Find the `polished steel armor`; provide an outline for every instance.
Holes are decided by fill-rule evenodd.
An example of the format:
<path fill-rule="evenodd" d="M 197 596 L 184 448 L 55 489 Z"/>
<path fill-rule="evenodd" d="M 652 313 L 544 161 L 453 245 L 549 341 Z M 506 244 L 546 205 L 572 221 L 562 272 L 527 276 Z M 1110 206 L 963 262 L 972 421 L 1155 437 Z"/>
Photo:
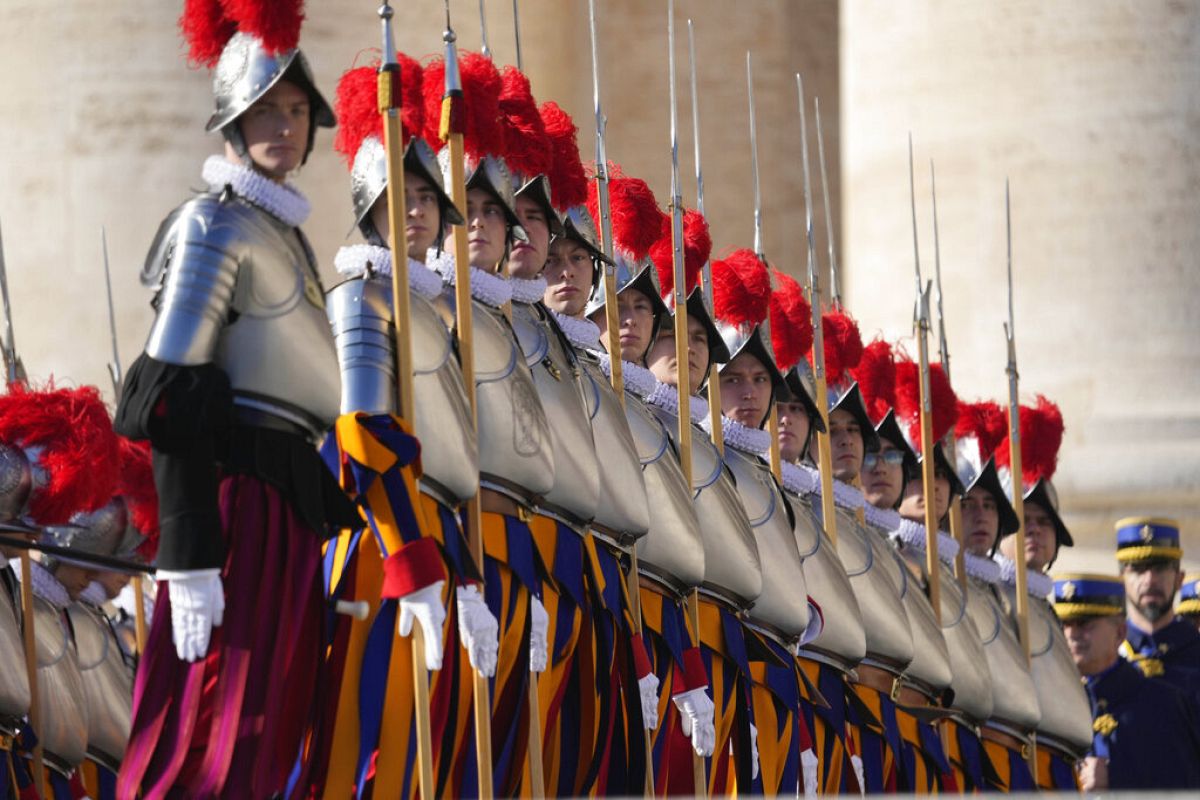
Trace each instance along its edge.
<path fill-rule="evenodd" d="M 134 670 L 126 660 L 110 625 L 99 610 L 78 602 L 67 608 L 75 636 L 79 669 L 82 677 L 88 712 L 88 726 L 87 749 L 90 756 L 111 769 L 117 770 L 124 755 L 130 729 Z"/>
<path fill-rule="evenodd" d="M 748 608 L 756 601 L 763 589 L 763 574 L 758 548 L 746 511 L 739 498 L 729 472 L 707 434 L 693 425 L 692 438 L 692 495 L 704 547 L 705 573 L 702 587 L 743 609 Z M 678 420 L 674 415 L 655 406 L 654 412 L 675 441 L 678 434 Z"/>
<path fill-rule="evenodd" d="M 28 713 L 31 698 L 24 658 L 25 650 L 19 621 L 21 610 L 9 592 L 0 589 L 0 725 L 6 720 L 21 719 Z M 11 569 L 6 566 L 1 569 Z"/>
<path fill-rule="evenodd" d="M 907 577 L 906 570 L 883 537 L 858 522 L 853 514 L 840 506 L 837 511 L 838 553 L 851 584 L 865 625 L 867 657 L 898 672 L 906 667 L 914 658 L 914 639 L 903 598 Z"/>
<path fill-rule="evenodd" d="M 224 47 L 213 74 L 213 91 L 216 107 L 206 126 L 207 131 L 219 130 L 242 114 L 290 71 L 309 93 L 312 100 L 311 117 L 315 126 L 333 127 L 336 121 L 333 111 L 317 91 L 311 70 L 303 53 L 296 48 L 274 55 L 269 54 L 257 37 L 240 31 L 235 33 Z"/>
<path fill-rule="evenodd" d="M 11 521 L 16 519 L 24 512 L 33 488 L 33 477 L 30 464 L 23 451 L 15 447 L 0 443 L 0 521 Z"/>
<path fill-rule="evenodd" d="M 991 585 L 977 578 L 969 577 L 967 587 L 968 613 L 980 636 L 988 666 L 993 698 L 991 719 L 1022 732 L 1030 732 L 1038 725 L 1041 716 L 1036 691 L 1020 644 L 994 594 Z"/>
<path fill-rule="evenodd" d="M 705 576 L 705 547 L 692 497 L 669 434 L 662 423 L 639 398 L 627 391 L 625 398 L 625 413 L 641 465 L 648 505 L 651 510 L 649 532 L 637 544 L 639 567 L 642 571 L 669 584 L 681 595 L 693 587 L 700 586 Z"/>
<path fill-rule="evenodd" d="M 594 441 L 601 444 L 603 451 L 600 473 L 599 501 L 594 523 L 601 532 L 617 536 L 623 543 L 642 538 L 650 528 L 650 507 L 642 466 L 626 414 L 619 399 L 594 356 L 582 351 L 575 351 L 582 371 Z M 634 402 L 627 397 L 626 402 Z"/>
<path fill-rule="evenodd" d="M 387 187 L 387 165 L 386 152 L 380 139 L 373 135 L 365 137 L 355 156 L 351 171 L 351 184 L 352 204 L 356 225 L 361 225 L 370 213 L 373 206 L 385 192 Z M 403 156 L 404 170 L 424 177 L 437 194 L 440 208 L 444 209 L 444 223 L 455 225 L 464 223 L 462 215 L 445 192 L 443 176 L 435 154 L 426 142 L 421 137 L 413 137 L 405 148 Z"/>
<path fill-rule="evenodd" d="M 733 477 L 737 492 L 749 521 L 758 551 L 762 572 L 762 589 L 748 615 L 752 621 L 765 623 L 787 637 L 798 637 L 806 629 L 809 619 L 808 595 L 802 563 L 793 531 L 792 521 L 787 502 L 765 463 L 759 458 L 727 445 L 723 457 Z"/>
<path fill-rule="evenodd" d="M 950 665 L 950 657 L 946 641 L 928 598 L 922 590 L 919 572 L 913 572 L 895 547 L 888 546 L 888 552 L 892 560 L 897 566 L 902 578 L 900 582 L 901 598 L 909 622 L 913 645 L 913 657 L 905 671 L 905 677 L 927 692 L 937 693 L 950 686 L 953 677 Z M 886 534 L 868 525 L 868 529 L 879 539 L 886 542 Z"/>
<path fill-rule="evenodd" d="M 149 256 L 142 280 L 158 288 L 155 303 L 158 311 L 146 348 L 147 355 L 162 362 L 187 366 L 212 362 L 228 373 L 237 404 L 248 405 L 285 417 L 317 434 L 336 419 L 340 392 L 335 349 L 324 308 L 324 300 L 311 250 L 301 232 L 229 192 L 204 194 L 180 206 L 163 222 Z"/>
<path fill-rule="evenodd" d="M 556 465 L 552 449 L 549 426 L 532 377 L 511 327 L 500 310 L 473 300 L 473 327 L 479 456 L 481 485 L 508 495 L 526 504 L 545 495 L 553 486 Z"/>
<path fill-rule="evenodd" d="M 94 512 L 77 513 L 72 516 L 69 525 L 48 527 L 42 537 L 45 543 L 85 553 L 108 555 L 113 554 L 124 537 L 128 522 L 128 514 L 125 502 L 120 497 L 116 497 Z M 40 561 L 45 568 L 53 572 L 62 561 L 61 557 L 42 554 Z"/>
<path fill-rule="evenodd" d="M 546 512 L 579 529 L 588 525 L 595 516 L 599 501 L 600 477 L 585 391 L 594 392 L 595 388 L 590 381 L 585 381 L 571 348 L 548 320 L 546 312 L 536 304 L 512 302 L 512 326 L 525 357 L 525 363 L 531 374 L 548 424 L 550 446 L 553 453 L 554 468 L 552 487 L 542 495 Z"/>
<path fill-rule="evenodd" d="M 437 309 L 423 297 L 410 292 L 410 335 L 412 342 L 414 376 L 415 432 L 422 445 L 421 461 L 422 467 L 421 487 L 451 506 L 474 495 L 478 463 L 477 447 L 460 367 L 454 356 L 452 338 Z M 328 313 L 336 343 L 342 382 L 341 413 L 365 412 L 371 414 L 395 413 L 396 393 L 393 316 L 390 278 L 352 278 L 329 290 Z"/>
<path fill-rule="evenodd" d="M 793 531 L 801 558 L 808 592 L 828 622 L 814 641 L 805 645 L 804 650 L 815 652 L 833 660 L 843 669 L 850 669 L 866 655 L 866 632 L 863 617 L 845 568 L 812 508 L 812 495 L 800 496 L 787 493 L 794 512 Z"/>
<path fill-rule="evenodd" d="M 86 759 L 89 727 L 88 705 L 74 644 L 58 609 L 44 599 L 34 596 L 34 617 L 38 670 L 37 680 L 41 715 L 37 735 L 48 756 L 48 761 L 61 767 L 74 768 Z"/>

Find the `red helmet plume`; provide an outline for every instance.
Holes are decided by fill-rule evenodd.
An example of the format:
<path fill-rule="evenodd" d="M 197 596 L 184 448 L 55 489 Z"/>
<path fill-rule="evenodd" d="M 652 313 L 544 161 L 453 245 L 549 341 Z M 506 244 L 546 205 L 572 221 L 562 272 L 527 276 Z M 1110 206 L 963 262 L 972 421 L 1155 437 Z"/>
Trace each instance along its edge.
<path fill-rule="evenodd" d="M 918 363 L 903 357 L 895 362 L 896 387 L 895 392 L 895 406 L 898 422 L 903 426 L 907 426 L 910 440 L 917 452 L 921 453 L 920 418 L 920 372 Z M 930 363 L 930 382 L 933 436 L 935 442 L 940 440 L 954 427 L 958 412 L 958 400 L 940 363 Z"/>
<path fill-rule="evenodd" d="M 371 135 L 383 141 L 383 118 L 378 109 L 377 78 L 378 59 L 370 65 L 353 68 L 343 73 L 336 90 L 335 108 L 338 125 L 334 143 L 335 148 L 344 158 L 348 166 L 352 166 L 355 157 L 364 139 Z M 400 68 L 402 138 L 405 146 L 414 135 L 422 135 L 424 125 L 423 80 L 423 69 L 417 61 L 402 53 L 397 53 L 396 58 Z"/>
<path fill-rule="evenodd" d="M 771 292 L 771 280 L 767 265 L 749 248 L 741 248 L 730 253 L 726 258 L 714 261 L 712 267 L 714 303 L 714 314 L 717 319 L 726 324 L 741 328 L 760 324 L 768 318 Z"/>
<path fill-rule="evenodd" d="M 503 155 L 505 140 L 504 129 L 500 120 L 501 115 L 499 101 L 503 79 L 491 60 L 479 53 L 470 52 L 459 56 L 459 69 L 463 89 L 462 112 L 464 148 L 467 155 L 475 158 Z M 424 114 L 424 137 L 431 143 L 439 142 L 443 95 L 445 91 L 445 62 L 438 57 L 426 63 L 423 74 Z"/>
<path fill-rule="evenodd" d="M 8 393 L 0 397 L 0 441 L 27 451 L 37 447 L 36 466 L 46 473 L 46 484 L 35 490 L 30 500 L 29 513 L 34 521 L 43 525 L 66 524 L 74 513 L 95 510 L 113 498 L 117 481 L 118 450 L 117 437 L 98 390 L 94 387 L 34 390 L 14 383 Z"/>
<path fill-rule="evenodd" d="M 842 384 L 849 380 L 849 371 L 857 366 L 863 355 L 863 347 L 860 333 L 856 322 L 847 314 L 841 311 L 831 311 L 822 315 L 822 329 L 824 344 L 825 372 L 827 383 L 834 386 Z M 812 359 L 810 351 L 810 364 Z"/>
<path fill-rule="evenodd" d="M 117 493 L 125 500 L 133 527 L 149 540 L 157 541 L 159 530 L 158 499 L 154 479 L 150 445 L 148 441 L 135 442 L 119 436 L 120 469 L 117 484 Z"/>
<path fill-rule="evenodd" d="M 275 54 L 293 49 L 298 45 L 301 26 L 304 19 L 303 0 L 186 0 L 179 22 L 179 27 L 189 47 L 189 59 L 195 64 L 211 67 L 217 62 L 223 49 L 235 32 L 242 31 L 256 37 L 268 53 Z"/>
<path fill-rule="evenodd" d="M 1020 425 L 1022 468 L 1022 478 L 1025 485 L 1032 485 L 1039 479 L 1051 479 L 1056 471 L 1057 459 L 1065 428 L 1062 415 L 1058 406 L 1041 395 L 1037 395 L 1035 407 L 1020 405 Z M 996 459 L 999 466 L 1011 467 L 1011 455 L 1010 440 L 1006 437 L 997 448 Z"/>
<path fill-rule="evenodd" d="M 1001 444 L 1007 439 L 1008 433 L 1007 411 L 994 401 L 982 401 L 971 403 L 960 401 L 958 405 L 958 417 L 955 427 L 956 436 L 960 438 L 973 437 L 978 441 L 980 460 L 984 462 L 997 451 Z"/>
<path fill-rule="evenodd" d="M 577 142 L 578 129 L 569 114 L 553 101 L 546 101 L 539 110 L 549 144 L 550 163 L 546 173 L 551 185 L 552 203 L 558 209 L 563 211 L 585 203 L 587 199 L 588 185 Z"/>
<path fill-rule="evenodd" d="M 502 86 L 499 101 L 502 122 L 505 132 L 505 161 L 512 170 L 528 178 L 546 174 L 552 162 L 552 154 L 544 123 L 532 94 L 528 77 L 514 66 L 506 66 L 501 75 Z"/>
<path fill-rule="evenodd" d="M 612 229 L 615 248 L 621 250 L 635 261 L 639 261 L 647 256 L 651 248 L 661 236 L 663 220 L 667 217 L 660 208 L 649 186 L 642 179 L 625 176 L 616 165 L 609 164 L 609 194 Z M 587 208 L 598 230 L 600 230 L 600 216 L 598 208 L 598 195 L 595 181 L 590 181 L 588 187 Z"/>
<path fill-rule="evenodd" d="M 712 242 L 708 222 L 698 210 L 686 209 L 683 216 L 684 261 L 685 279 L 685 296 L 689 296 L 699 283 L 703 268 L 711 256 Z M 651 248 L 649 254 L 656 269 L 663 298 L 670 297 L 674 290 L 673 221 L 669 214 L 662 217 L 661 235 Z"/>
<path fill-rule="evenodd" d="M 772 337 L 772 346 L 780 369 L 785 372 L 804 358 L 812 346 L 811 308 L 799 283 L 790 276 L 774 269 L 775 288 L 770 297 L 770 325 Z"/>
<path fill-rule="evenodd" d="M 895 358 L 892 346 L 881 338 L 877 338 L 863 349 L 862 356 L 857 366 L 849 371 L 858 384 L 871 420 L 877 424 L 885 417 L 888 411 L 896 406 L 896 386 L 897 382 Z"/>

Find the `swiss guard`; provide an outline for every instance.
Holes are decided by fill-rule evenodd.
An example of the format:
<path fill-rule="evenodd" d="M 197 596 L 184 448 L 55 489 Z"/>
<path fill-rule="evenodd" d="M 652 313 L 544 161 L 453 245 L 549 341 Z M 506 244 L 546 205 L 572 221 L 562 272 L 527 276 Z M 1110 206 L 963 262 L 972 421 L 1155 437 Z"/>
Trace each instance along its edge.
<path fill-rule="evenodd" d="M 1127 607 L 1127 637 L 1121 648 L 1122 655 L 1140 668 L 1147 677 L 1162 679 L 1200 700 L 1200 635 L 1192 624 L 1178 616 L 1173 609 L 1175 596 L 1182 589 L 1184 576 L 1180 562 L 1183 554 L 1178 523 L 1171 519 L 1150 517 L 1130 517 L 1116 522 L 1117 556 L 1126 589 Z"/>
<path fill-rule="evenodd" d="M 1124 583 L 1120 577 L 1086 574 L 1057 575 L 1054 582 L 1054 609 L 1062 623 L 1074 662 L 1083 678 L 1092 714 L 1092 745 L 1080 770 L 1082 788 L 1088 791 L 1107 789 L 1200 789 L 1200 723 L 1194 702 L 1167 681 L 1148 678 L 1135 666 L 1120 657 L 1118 652 L 1126 633 L 1125 610 L 1127 601 Z"/>
<path fill-rule="evenodd" d="M 207 159 L 201 172 L 206 188 L 163 220 L 141 276 L 154 295 L 155 319 L 144 351 L 127 373 L 116 422 L 119 433 L 151 442 L 162 525 L 157 563 L 158 603 L 134 687 L 132 730 L 119 777 L 118 794 L 158 797 L 171 792 L 212 796 L 234 791 L 263 797 L 284 791 L 301 744 L 314 723 L 316 704 L 294 700 L 317 694 L 325 628 L 320 546 L 333 530 L 362 525 L 360 516 L 324 465 L 314 445 L 338 416 L 340 388 L 337 360 L 315 258 L 300 228 L 311 210 L 308 200 L 286 180 L 312 152 L 316 127 L 333 127 L 335 119 L 297 45 L 303 16 L 299 1 L 222 3 L 211 0 L 188 0 L 181 22 L 192 62 L 213 68 L 214 110 L 206 129 L 222 133 L 225 152 Z"/>

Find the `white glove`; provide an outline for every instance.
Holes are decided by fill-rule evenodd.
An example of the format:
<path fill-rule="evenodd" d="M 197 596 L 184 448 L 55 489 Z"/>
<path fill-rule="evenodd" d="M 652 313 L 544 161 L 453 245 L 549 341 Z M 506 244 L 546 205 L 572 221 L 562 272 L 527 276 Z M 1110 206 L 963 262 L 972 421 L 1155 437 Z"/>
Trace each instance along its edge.
<path fill-rule="evenodd" d="M 544 672 L 547 668 L 549 659 L 548 640 L 549 616 L 542 603 L 535 597 L 531 597 L 531 632 L 530 655 L 530 671 L 536 673 Z"/>
<path fill-rule="evenodd" d="M 400 636 L 405 637 L 411 635 L 414 619 L 421 624 L 424 640 L 426 668 L 430 670 L 440 670 L 442 663 L 442 627 L 446 613 L 441 597 L 444 580 L 440 580 L 399 598 L 400 611 L 397 631 Z"/>
<path fill-rule="evenodd" d="M 478 588 L 474 585 L 460 586 L 456 589 L 458 621 L 458 630 L 464 646 L 467 650 L 472 667 L 484 677 L 492 677 L 495 673 L 498 654 L 498 622 L 488 608 Z"/>
<path fill-rule="evenodd" d="M 194 662 L 207 654 L 213 627 L 222 625 L 225 605 L 225 597 L 219 568 L 175 571 L 159 570 L 156 577 L 167 582 L 171 611 L 172 636 L 179 659 L 186 662 Z"/>
<path fill-rule="evenodd" d="M 704 688 L 697 688 L 674 695 L 672 699 L 681 713 L 682 732 L 691 738 L 694 749 L 699 756 L 706 757 L 711 756 L 715 747 L 714 703 L 708 696 Z"/>
<path fill-rule="evenodd" d="M 819 770 L 819 763 L 814 751 L 810 747 L 801 752 L 800 756 L 803 779 L 804 798 L 813 798 L 817 797 Z"/>
<path fill-rule="evenodd" d="M 642 678 L 638 679 L 638 683 L 644 726 L 648 730 L 656 729 L 658 722 L 658 691 L 660 682 L 655 673 L 651 672 Z"/>
<path fill-rule="evenodd" d="M 752 779 L 757 779 L 760 771 L 759 760 L 759 756 L 757 742 L 757 728 L 751 722 L 750 727 L 750 746 L 752 775 Z"/>

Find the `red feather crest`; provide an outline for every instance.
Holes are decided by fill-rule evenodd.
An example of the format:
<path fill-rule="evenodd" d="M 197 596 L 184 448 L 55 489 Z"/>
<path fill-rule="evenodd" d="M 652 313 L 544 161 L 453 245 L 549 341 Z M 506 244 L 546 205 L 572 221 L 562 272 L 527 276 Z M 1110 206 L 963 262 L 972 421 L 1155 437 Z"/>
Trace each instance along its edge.
<path fill-rule="evenodd" d="M 352 166 L 359 148 L 366 137 L 374 136 L 383 142 L 383 118 L 378 109 L 377 76 L 378 58 L 370 65 L 353 68 L 343 73 L 336 90 L 335 109 L 338 125 L 334 143 L 335 149 L 343 155 L 348 167 Z M 424 126 L 423 83 L 423 70 L 419 63 L 405 54 L 397 53 L 401 82 L 401 116 L 404 145 L 408 143 L 414 134 L 421 135 Z"/>
<path fill-rule="evenodd" d="M 700 282 L 701 273 L 711 254 L 712 244 L 709 226 L 703 215 L 692 209 L 685 209 L 683 217 L 685 296 L 689 296 Z M 649 253 L 657 272 L 663 298 L 669 298 L 674 291 L 673 222 L 669 214 L 662 217 L 661 235 L 651 248 Z"/>
<path fill-rule="evenodd" d="M 882 339 L 876 339 L 864 348 L 862 357 L 857 366 L 850 370 L 852 377 L 858 384 L 870 417 L 877 425 L 896 404 L 896 365 L 892 346 Z"/>
<path fill-rule="evenodd" d="M 960 401 L 958 405 L 958 417 L 955 427 L 956 436 L 960 438 L 975 437 L 978 443 L 981 462 L 986 462 L 1007 438 L 1008 434 L 1007 411 L 994 401 L 983 401 L 968 403 Z"/>
<path fill-rule="evenodd" d="M 459 56 L 459 67 L 463 90 L 459 113 L 462 124 L 465 154 L 473 158 L 503 155 L 505 140 L 499 104 L 502 82 L 501 75 L 491 60 L 479 53 L 470 52 Z M 441 142 L 439 130 L 442 112 L 442 102 L 445 91 L 445 63 L 439 56 L 425 64 L 423 75 L 424 113 L 424 136 L 430 143 Z"/>
<path fill-rule="evenodd" d="M 804 295 L 803 289 L 792 277 L 777 270 L 773 270 L 776 287 L 770 298 L 770 322 L 773 347 L 778 365 L 785 372 L 805 357 L 812 345 L 811 307 Z"/>
<path fill-rule="evenodd" d="M 550 163 L 546 173 L 551 185 L 552 202 L 556 208 L 563 211 L 585 203 L 587 199 L 587 178 L 585 174 L 577 142 L 578 129 L 569 114 L 553 101 L 546 101 L 539 110 L 549 144 Z"/>
<path fill-rule="evenodd" d="M 528 178 L 544 174 L 549 170 L 552 160 L 552 154 L 544 123 L 532 94 L 528 77 L 514 66 L 506 66 L 502 73 L 502 88 L 499 101 L 501 120 L 505 130 L 505 161 L 512 170 Z"/>
<path fill-rule="evenodd" d="M 839 385 L 847 382 L 850 370 L 857 366 L 863 355 L 863 347 L 860 333 L 856 322 L 846 313 L 839 311 L 832 311 L 822 315 L 822 325 L 826 378 L 829 385 Z"/>
<path fill-rule="evenodd" d="M 651 248 L 660 238 L 665 216 L 648 185 L 642 179 L 625 176 L 616 165 L 609 164 L 609 192 L 611 217 L 614 245 L 637 262 L 647 256 Z M 600 226 L 596 182 L 590 181 L 588 187 L 587 207 L 598 230 Z"/>
<path fill-rule="evenodd" d="M 256 37 L 268 53 L 275 54 L 291 50 L 297 46 L 304 17 L 302 0 L 186 0 L 178 25 L 189 47 L 188 57 L 193 64 L 214 67 L 228 41 L 239 30 Z"/>
<path fill-rule="evenodd" d="M 922 451 L 920 431 L 920 377 L 919 364 L 905 357 L 895 362 L 895 406 L 897 421 L 908 428 L 909 437 L 918 453 Z M 939 442 L 955 424 L 958 413 L 958 400 L 940 363 L 930 363 L 930 381 L 933 439 Z"/>
<path fill-rule="evenodd" d="M 750 327 L 766 321 L 769 312 L 771 289 L 770 274 L 767 267 L 751 249 L 741 248 L 733 252 L 723 259 L 714 261 L 712 265 L 714 308 L 716 318 L 728 325 L 739 327 Z"/>
<path fill-rule="evenodd" d="M 34 521 L 43 525 L 65 524 L 75 512 L 93 511 L 108 502 L 114 496 L 117 480 L 118 450 L 117 438 L 98 390 L 94 387 L 34 390 L 14 383 L 0 399 L 0 442 L 25 449 L 43 448 L 37 458 L 38 466 L 47 473 L 47 483 L 35 491 L 30 501 L 29 512 Z"/>
<path fill-rule="evenodd" d="M 1022 475 L 1024 484 L 1029 487 L 1039 479 L 1051 479 L 1056 471 L 1057 459 L 1065 428 L 1061 412 L 1057 406 L 1043 396 L 1037 395 L 1035 407 L 1020 405 L 1020 420 Z M 1011 467 L 1011 454 L 1010 441 L 1006 436 L 997 449 L 996 458 L 998 465 Z"/>
<path fill-rule="evenodd" d="M 149 560 L 157 550 L 159 534 L 159 516 L 158 501 L 153 471 L 150 442 L 146 441 L 136 442 L 119 436 L 120 470 L 118 478 L 117 493 L 125 500 L 132 526 L 147 539 L 138 548 Z"/>

